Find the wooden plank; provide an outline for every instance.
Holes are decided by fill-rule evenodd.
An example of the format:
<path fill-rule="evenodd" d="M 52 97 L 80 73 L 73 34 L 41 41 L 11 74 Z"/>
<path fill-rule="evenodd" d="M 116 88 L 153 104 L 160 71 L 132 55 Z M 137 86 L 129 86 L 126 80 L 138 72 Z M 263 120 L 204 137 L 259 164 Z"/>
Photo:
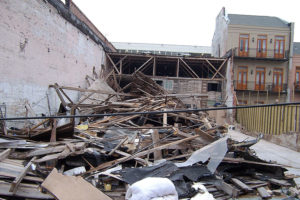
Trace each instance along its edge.
<path fill-rule="evenodd" d="M 257 190 L 260 196 L 264 199 L 266 198 L 270 198 L 271 196 L 264 187 L 260 187 L 258 188 L 257 189 Z"/>
<path fill-rule="evenodd" d="M 118 73 L 119 75 L 120 73 L 120 72 L 114 62 L 109 55 L 110 54 L 106 54 L 106 55 L 113 66 L 114 68 Z"/>
<path fill-rule="evenodd" d="M 12 183 L 10 188 L 9 192 L 13 192 L 11 193 L 15 194 L 17 190 L 19 185 L 26 174 L 30 169 L 30 167 L 33 162 L 36 158 L 37 157 L 33 157 L 24 168 L 21 172 L 15 179 Z"/>
<path fill-rule="evenodd" d="M 167 122 L 168 115 L 167 117 L 168 113 L 163 113 L 163 124 L 164 128 L 166 126 L 168 126 L 168 120 Z M 166 109 L 163 110 L 166 111 Z"/>
<path fill-rule="evenodd" d="M 153 145 L 154 147 L 158 147 L 159 146 L 158 142 L 160 141 L 159 134 L 157 129 L 152 129 L 152 137 Z M 162 154 L 161 150 L 157 150 L 155 151 L 154 152 L 154 160 L 158 160 L 162 159 Z"/>
<path fill-rule="evenodd" d="M 128 140 L 128 136 L 127 136 L 122 140 L 120 141 L 118 145 L 115 145 L 117 146 L 108 153 L 109 156 L 113 154 L 122 144 Z"/>
<path fill-rule="evenodd" d="M 227 60 L 227 59 L 223 61 L 223 62 L 218 69 L 211 79 L 214 79 L 217 74 L 218 72 L 219 74 L 219 72 L 222 68 L 226 62 Z"/>
<path fill-rule="evenodd" d="M 109 92 L 101 90 L 86 89 L 73 87 L 61 86 L 58 87 L 60 88 L 68 90 L 73 90 L 83 92 L 91 92 L 103 94 L 115 95 L 126 96 L 135 96 L 135 95 L 123 93 Z M 54 85 L 50 85 L 49 87 L 54 87 Z"/>
<path fill-rule="evenodd" d="M 113 166 L 120 163 L 130 160 L 135 158 L 144 156 L 148 154 L 152 153 L 157 150 L 162 150 L 167 148 L 170 146 L 178 144 L 192 140 L 200 136 L 196 135 L 189 138 L 187 138 L 173 142 L 172 142 L 168 144 L 163 145 L 147 150 L 137 153 L 133 155 L 127 156 L 123 158 L 118 159 L 108 162 L 102 164 L 98 166 L 93 169 L 92 169 L 87 172 L 88 173 L 95 171 L 104 169 L 108 167 Z"/>
<path fill-rule="evenodd" d="M 40 192 L 39 187 L 38 185 L 33 185 L 25 184 L 27 185 L 20 184 L 19 189 L 15 192 L 17 193 L 13 193 L 9 191 L 10 187 L 10 184 L 5 182 L 0 181 L 0 195 L 7 196 L 12 196 L 11 200 L 12 199 L 15 199 L 15 197 L 27 198 L 32 199 L 55 199 L 51 195 Z"/>
<path fill-rule="evenodd" d="M 198 133 L 201 137 L 202 138 L 207 141 L 210 142 L 211 142 L 215 141 L 215 138 L 207 133 L 203 131 L 199 128 L 196 128 L 195 131 L 197 135 Z"/>
<path fill-rule="evenodd" d="M 177 59 L 176 72 L 176 77 L 179 77 L 179 73 L 180 63 L 179 59 Z"/>
<path fill-rule="evenodd" d="M 87 200 L 96 199 L 107 200 L 111 200 L 111 198 L 106 195 L 98 189 L 88 182 L 83 179 L 82 177 L 78 176 L 77 177 L 73 176 L 68 176 L 58 173 L 56 168 L 55 167 L 42 184 L 42 187 L 49 191 L 52 194 L 58 199 L 61 200 L 81 200 L 85 199 Z"/>
<path fill-rule="evenodd" d="M 214 184 L 218 189 L 224 191 L 224 192 L 232 197 L 234 197 L 234 198 L 238 196 L 240 191 L 237 189 L 231 186 L 230 184 L 226 183 L 222 180 L 218 181 L 217 180 Z"/>
<path fill-rule="evenodd" d="M 4 151 L 0 153 L 0 162 L 8 157 L 11 151 L 11 149 L 8 149 L 4 150 Z"/>
<path fill-rule="evenodd" d="M 155 57 L 150 57 L 147 61 L 140 66 L 134 73 L 138 72 L 139 71 L 147 64 Z"/>
<path fill-rule="evenodd" d="M 272 178 L 267 181 L 271 182 L 271 183 L 276 185 L 288 187 L 292 185 L 291 184 L 285 180 L 280 180 Z"/>
<path fill-rule="evenodd" d="M 252 192 L 254 190 L 251 188 L 247 185 L 238 179 L 236 178 L 231 178 L 231 180 L 233 183 L 244 191 L 248 192 Z"/>
<path fill-rule="evenodd" d="M 218 73 L 221 77 L 225 79 L 225 78 L 221 73 L 217 72 L 217 70 L 211 63 L 208 59 L 205 59 L 208 64 Z"/>
<path fill-rule="evenodd" d="M 181 58 L 178 59 L 185 65 L 183 66 L 187 66 L 185 67 L 190 70 L 191 75 L 197 78 L 200 78 L 188 64 Z"/>

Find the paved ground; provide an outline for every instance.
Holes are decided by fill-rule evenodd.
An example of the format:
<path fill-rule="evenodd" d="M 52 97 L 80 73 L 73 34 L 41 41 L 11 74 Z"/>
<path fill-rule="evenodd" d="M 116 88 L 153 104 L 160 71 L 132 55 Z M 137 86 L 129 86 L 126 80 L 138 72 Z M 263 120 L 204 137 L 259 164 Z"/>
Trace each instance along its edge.
<path fill-rule="evenodd" d="M 285 147 L 280 146 L 264 140 L 260 140 L 258 143 L 250 147 L 256 152 L 256 154 L 259 158 L 268 162 L 272 162 L 286 166 L 287 170 L 289 171 L 285 173 L 287 174 L 291 174 L 298 175 L 300 176 L 300 152 L 297 152 L 289 149 Z M 236 141 L 244 141 L 256 139 L 254 137 L 246 135 L 236 130 L 230 130 L 228 133 L 230 138 Z M 296 178 L 294 179 L 299 188 L 300 184 L 300 178 Z"/>

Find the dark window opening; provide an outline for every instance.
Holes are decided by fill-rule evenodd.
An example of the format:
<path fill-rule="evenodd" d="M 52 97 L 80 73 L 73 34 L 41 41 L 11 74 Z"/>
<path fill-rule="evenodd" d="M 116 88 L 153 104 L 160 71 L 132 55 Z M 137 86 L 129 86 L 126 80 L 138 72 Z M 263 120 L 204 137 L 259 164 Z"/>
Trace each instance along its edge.
<path fill-rule="evenodd" d="M 221 84 L 217 83 L 208 83 L 207 86 L 207 91 L 212 91 L 221 92 Z"/>
<path fill-rule="evenodd" d="M 155 80 L 155 81 L 158 85 L 163 86 L 163 81 L 161 80 Z"/>

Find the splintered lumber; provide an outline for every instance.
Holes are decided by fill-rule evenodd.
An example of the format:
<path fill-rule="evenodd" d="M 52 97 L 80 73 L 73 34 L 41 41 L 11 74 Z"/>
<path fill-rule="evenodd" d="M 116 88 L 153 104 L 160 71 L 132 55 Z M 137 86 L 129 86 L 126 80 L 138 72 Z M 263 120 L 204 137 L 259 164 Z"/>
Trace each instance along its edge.
<path fill-rule="evenodd" d="M 160 139 L 159 136 L 158 130 L 156 129 L 152 129 L 152 134 L 153 146 L 155 147 L 159 146 L 158 143 Z M 157 150 L 155 151 L 154 152 L 154 160 L 158 160 L 162 159 L 162 154 L 161 150 Z"/>
<path fill-rule="evenodd" d="M 276 185 L 288 187 L 292 185 L 291 184 L 284 180 L 280 180 L 272 178 L 268 180 L 270 181 L 268 182 L 272 182 L 271 183 Z"/>
<path fill-rule="evenodd" d="M 114 165 L 130 160 L 135 158 L 144 156 L 148 154 L 152 153 L 157 150 L 162 150 L 167 148 L 170 146 L 178 144 L 192 140 L 200 136 L 196 135 L 189 138 L 187 138 L 180 140 L 176 141 L 163 145 L 147 150 L 143 151 L 133 155 L 127 156 L 123 158 L 118 159 L 108 162 L 101 164 L 93 169 L 89 170 L 87 173 L 93 172 L 95 171 L 104 169 L 113 165 Z"/>
<path fill-rule="evenodd" d="M 10 184 L 2 181 L 0 181 L 0 195 L 3 196 L 9 196 L 25 198 L 34 199 L 54 199 L 51 195 L 40 192 L 39 187 L 38 185 L 20 184 L 18 190 L 14 193 L 9 191 L 11 186 Z"/>
<path fill-rule="evenodd" d="M 237 197 L 239 194 L 239 190 L 238 190 L 230 185 L 231 184 L 226 183 L 222 180 L 217 181 L 215 182 L 215 186 L 220 190 L 224 191 L 224 192 L 232 197 Z"/>
<path fill-rule="evenodd" d="M 234 178 L 231 178 L 231 180 L 236 186 L 240 188 L 244 191 L 249 192 L 253 191 L 254 190 L 247 185 L 238 179 Z"/>
<path fill-rule="evenodd" d="M 101 90 L 97 90 L 87 89 L 72 87 L 60 86 L 57 87 L 59 88 L 69 90 L 73 90 L 83 92 L 90 92 L 104 94 L 113 95 L 128 96 L 134 96 L 134 95 L 123 93 L 113 93 Z M 54 85 L 50 85 L 49 87 L 55 87 Z"/>
<path fill-rule="evenodd" d="M 108 153 L 108 155 L 112 155 L 122 144 L 128 140 L 128 139 L 127 135 L 123 140 L 121 140 L 119 144 L 113 149 Z"/>
<path fill-rule="evenodd" d="M 66 158 L 68 156 L 72 154 L 73 155 L 79 155 L 84 153 L 84 149 L 86 145 L 86 143 L 82 142 L 75 144 L 66 144 L 65 148 L 62 152 L 55 154 L 50 154 L 43 157 L 34 161 L 35 163 L 39 163 L 48 161 L 53 160 Z"/>
<path fill-rule="evenodd" d="M 26 173 L 29 171 L 30 167 L 35 159 L 37 158 L 35 157 L 33 157 L 24 168 L 21 172 L 15 179 L 12 183 L 9 191 L 13 193 L 14 194 L 15 194 L 17 190 L 19 185 L 24 177 L 25 175 L 26 177 Z"/>
<path fill-rule="evenodd" d="M 264 187 L 260 187 L 258 188 L 257 189 L 257 190 L 260 196 L 264 199 L 266 198 L 270 198 L 271 196 Z"/>
<path fill-rule="evenodd" d="M 8 157 L 11 151 L 11 149 L 8 149 L 4 150 L 4 151 L 0 153 L 0 162 Z"/>
<path fill-rule="evenodd" d="M 200 135 L 202 139 L 209 141 L 207 142 L 211 142 L 215 141 L 214 137 L 203 131 L 199 128 L 196 128 L 195 130 L 196 134 L 199 134 Z"/>
<path fill-rule="evenodd" d="M 91 184 L 83 179 L 82 177 L 78 176 L 77 177 L 73 176 L 69 176 L 63 175 L 59 173 L 58 172 L 56 168 L 55 167 L 42 184 L 43 189 L 44 188 L 56 197 L 57 199 L 62 200 L 80 200 L 84 199 L 89 200 L 96 199 L 107 200 L 111 200 L 111 198 L 106 195 Z"/>

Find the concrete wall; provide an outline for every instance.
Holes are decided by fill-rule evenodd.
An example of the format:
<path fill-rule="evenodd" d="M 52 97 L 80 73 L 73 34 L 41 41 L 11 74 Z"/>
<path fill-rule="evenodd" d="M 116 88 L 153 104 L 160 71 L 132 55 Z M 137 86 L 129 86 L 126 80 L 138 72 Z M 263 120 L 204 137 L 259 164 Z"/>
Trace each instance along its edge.
<path fill-rule="evenodd" d="M 105 61 L 105 55 L 102 47 L 98 45 L 59 15 L 56 9 L 49 4 L 42 0 L 18 1 L 20 0 L 0 0 L 0 70 L 1 74 L 0 85 L 0 104 L 5 103 L 8 117 L 17 116 L 24 116 L 26 111 L 25 105 L 29 104 L 37 115 L 44 114 L 48 115 L 50 106 L 51 113 L 55 113 L 60 103 L 54 91 L 48 89 L 48 85 L 56 82 L 61 85 L 86 87 L 85 76 L 88 75 L 92 76 L 93 66 L 99 74 L 101 66 Z M 78 99 L 78 93 L 69 93 L 72 99 Z M 49 98 L 50 105 L 47 104 Z"/>

